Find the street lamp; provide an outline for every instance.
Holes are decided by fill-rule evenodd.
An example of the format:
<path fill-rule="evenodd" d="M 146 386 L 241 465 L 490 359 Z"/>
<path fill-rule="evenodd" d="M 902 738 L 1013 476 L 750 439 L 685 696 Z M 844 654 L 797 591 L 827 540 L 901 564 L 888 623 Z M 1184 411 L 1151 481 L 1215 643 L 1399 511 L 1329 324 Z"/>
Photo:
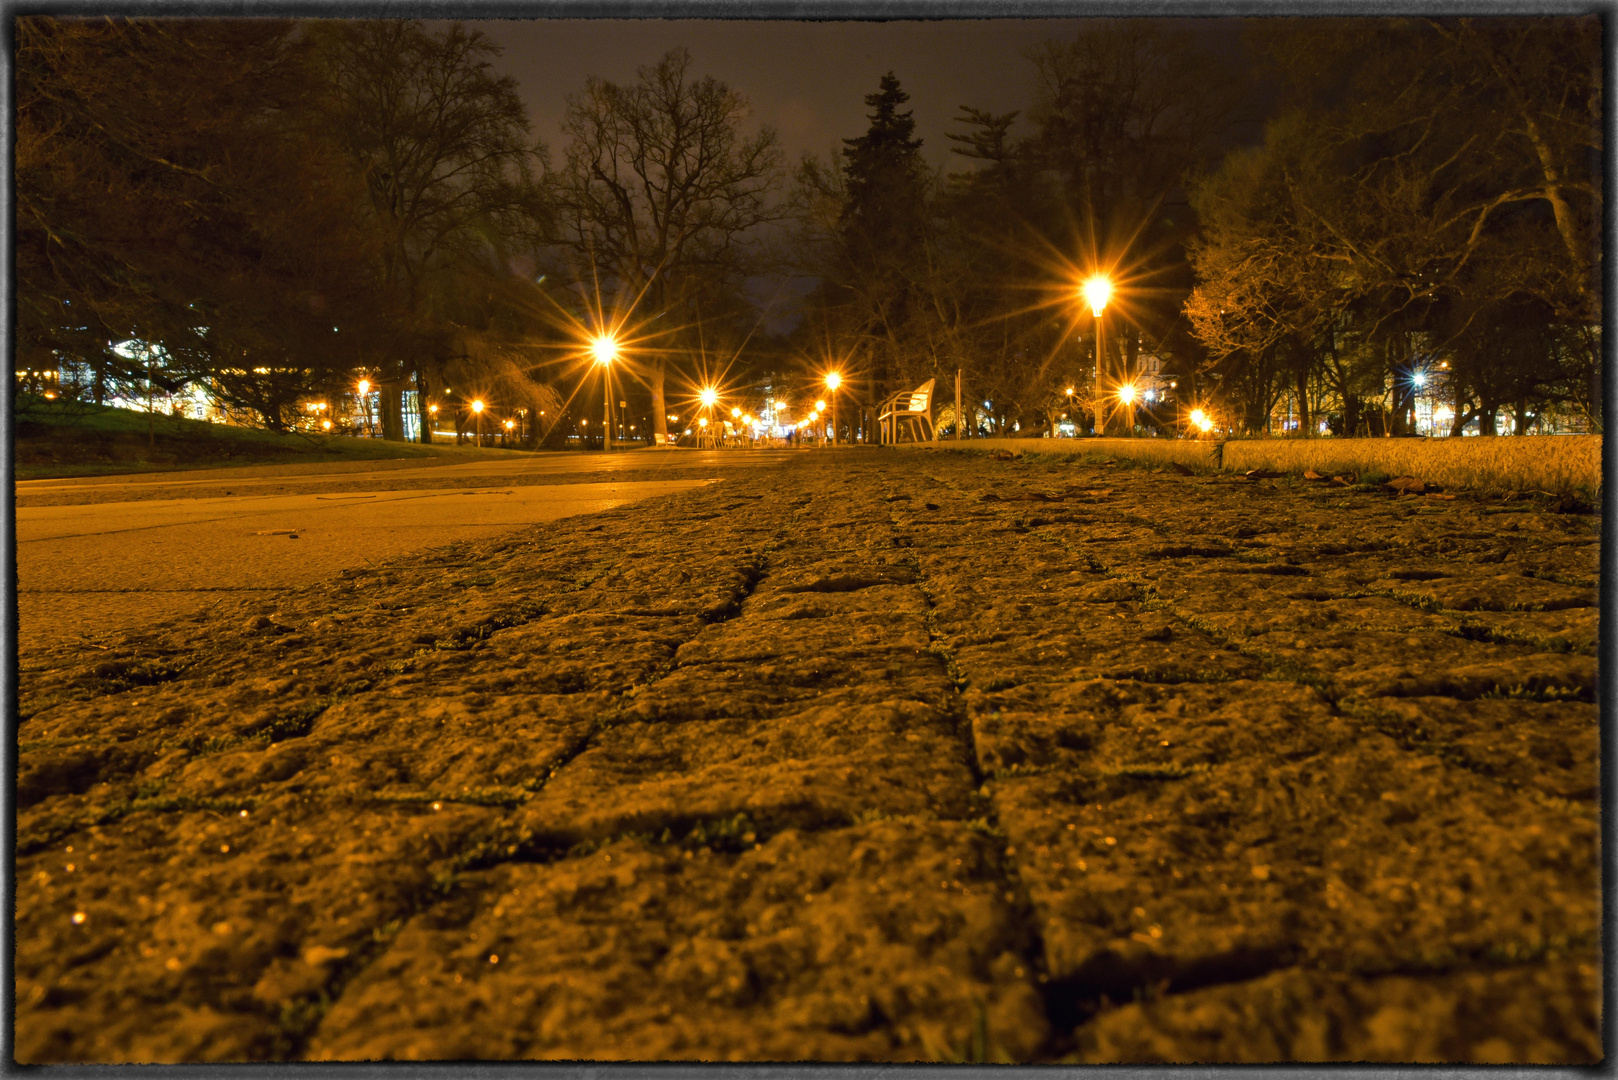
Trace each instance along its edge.
<path fill-rule="evenodd" d="M 1103 378 L 1104 356 L 1102 330 L 1102 316 L 1111 294 L 1112 288 L 1110 280 L 1104 275 L 1097 274 L 1087 279 L 1080 288 L 1080 292 L 1091 308 L 1095 323 L 1096 354 L 1094 407 L 1095 419 L 1095 435 L 1099 437 L 1105 435 L 1105 426 L 1103 408 Z"/>
<path fill-rule="evenodd" d="M 610 380 L 611 362 L 618 357 L 618 343 L 609 335 L 600 335 L 591 343 L 591 351 L 596 363 L 602 366 L 604 383 L 604 423 L 603 428 L 604 450 L 610 451 L 612 447 L 612 402 Z"/>
<path fill-rule="evenodd" d="M 367 379 L 362 378 L 358 382 L 357 387 L 360 397 L 367 434 L 371 433 L 371 422 L 369 414 L 368 395 L 370 384 Z"/>
<path fill-rule="evenodd" d="M 1120 386 L 1118 392 L 1119 401 L 1127 408 L 1128 426 L 1128 433 L 1132 436 L 1134 424 L 1133 402 L 1136 395 L 1136 388 L 1133 383 L 1127 383 Z"/>
<path fill-rule="evenodd" d="M 481 449 L 481 413 L 484 408 L 484 403 L 480 398 L 471 402 L 471 407 L 474 414 L 475 436 L 475 444 Z"/>
<path fill-rule="evenodd" d="M 825 375 L 825 384 L 831 393 L 832 433 L 832 441 L 835 446 L 839 440 L 839 436 L 837 416 L 837 391 L 841 384 L 842 380 L 841 374 L 835 370 Z"/>

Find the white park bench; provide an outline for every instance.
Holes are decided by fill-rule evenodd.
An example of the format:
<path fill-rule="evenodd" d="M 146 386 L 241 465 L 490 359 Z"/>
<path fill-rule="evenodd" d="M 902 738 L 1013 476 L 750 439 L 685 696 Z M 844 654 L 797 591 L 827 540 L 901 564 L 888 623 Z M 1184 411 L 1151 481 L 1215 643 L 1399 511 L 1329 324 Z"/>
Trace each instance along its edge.
<path fill-rule="evenodd" d="M 918 426 L 912 428 L 916 440 L 921 441 L 919 426 L 923 424 L 928 439 L 936 442 L 936 433 L 932 419 L 932 402 L 935 379 L 930 379 L 919 387 L 892 395 L 884 401 L 878 418 L 884 442 L 897 443 L 900 422 Z"/>

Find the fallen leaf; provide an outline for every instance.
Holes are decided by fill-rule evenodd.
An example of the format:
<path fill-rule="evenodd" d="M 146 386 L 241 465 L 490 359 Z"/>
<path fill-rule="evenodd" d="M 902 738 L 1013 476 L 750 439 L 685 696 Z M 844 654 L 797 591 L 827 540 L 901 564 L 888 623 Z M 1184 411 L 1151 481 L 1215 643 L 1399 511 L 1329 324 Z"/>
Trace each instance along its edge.
<path fill-rule="evenodd" d="M 1176 472 L 1181 475 L 1193 475 L 1193 470 L 1183 464 L 1176 462 L 1170 462 L 1170 467 Z"/>
<path fill-rule="evenodd" d="M 1310 481 L 1325 481 L 1327 478 L 1311 469 L 1307 469 L 1303 474 L 1304 479 Z"/>
<path fill-rule="evenodd" d="M 1422 481 L 1411 476 L 1400 476 L 1381 485 L 1384 489 L 1392 491 L 1402 495 L 1407 494 L 1422 494 L 1427 489 Z"/>
<path fill-rule="evenodd" d="M 302 958 L 305 963 L 313 967 L 317 967 L 333 961 L 341 959 L 347 956 L 350 951 L 346 948 L 332 948 L 319 945 L 315 945 L 303 950 Z"/>

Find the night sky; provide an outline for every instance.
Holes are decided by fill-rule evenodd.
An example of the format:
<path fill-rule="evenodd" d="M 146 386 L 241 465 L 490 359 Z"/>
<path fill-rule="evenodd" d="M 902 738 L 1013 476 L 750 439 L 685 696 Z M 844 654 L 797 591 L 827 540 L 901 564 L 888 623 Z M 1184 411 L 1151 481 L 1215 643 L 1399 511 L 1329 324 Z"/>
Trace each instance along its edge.
<path fill-rule="evenodd" d="M 826 154 L 866 129 L 864 96 L 875 91 L 881 74 L 892 69 L 908 94 L 929 163 L 960 169 L 967 160 L 949 153 L 945 130 L 964 130 L 950 123 L 962 104 L 995 112 L 1027 108 L 1033 96 L 1034 68 L 1021 51 L 1048 38 L 1070 39 L 1087 19 L 1034 19 L 849 22 L 544 19 L 471 22 L 505 51 L 495 66 L 516 78 L 534 119 L 534 131 L 560 163 L 564 143 L 560 127 L 567 95 L 581 90 L 590 74 L 621 82 L 633 82 L 637 67 L 655 63 L 669 48 L 688 47 L 698 76 L 712 74 L 746 96 L 753 107 L 754 123 L 775 126 L 789 167 L 805 152 Z M 1240 19 L 1187 19 L 1212 50 L 1241 63 Z M 1013 134 L 1027 134 L 1021 121 Z"/>

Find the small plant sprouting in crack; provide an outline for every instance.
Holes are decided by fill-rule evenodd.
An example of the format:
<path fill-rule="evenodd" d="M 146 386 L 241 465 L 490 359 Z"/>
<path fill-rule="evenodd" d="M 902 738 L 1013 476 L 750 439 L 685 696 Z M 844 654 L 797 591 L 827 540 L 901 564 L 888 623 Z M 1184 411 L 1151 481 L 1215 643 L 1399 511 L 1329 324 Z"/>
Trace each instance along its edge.
<path fill-rule="evenodd" d="M 1011 1063 L 1013 1059 L 991 1040 L 986 1009 L 982 999 L 974 995 L 972 1000 L 974 1013 L 971 1029 L 958 1043 L 953 1040 L 938 1041 L 926 1035 L 922 1037 L 924 1051 L 935 1061 L 953 1064 L 978 1063 Z"/>
<path fill-rule="evenodd" d="M 1541 702 L 1592 702 L 1595 697 L 1593 689 L 1588 687 L 1560 685 L 1533 686 L 1519 684 L 1509 687 L 1501 686 L 1478 695 L 1478 700 L 1521 700 Z"/>

